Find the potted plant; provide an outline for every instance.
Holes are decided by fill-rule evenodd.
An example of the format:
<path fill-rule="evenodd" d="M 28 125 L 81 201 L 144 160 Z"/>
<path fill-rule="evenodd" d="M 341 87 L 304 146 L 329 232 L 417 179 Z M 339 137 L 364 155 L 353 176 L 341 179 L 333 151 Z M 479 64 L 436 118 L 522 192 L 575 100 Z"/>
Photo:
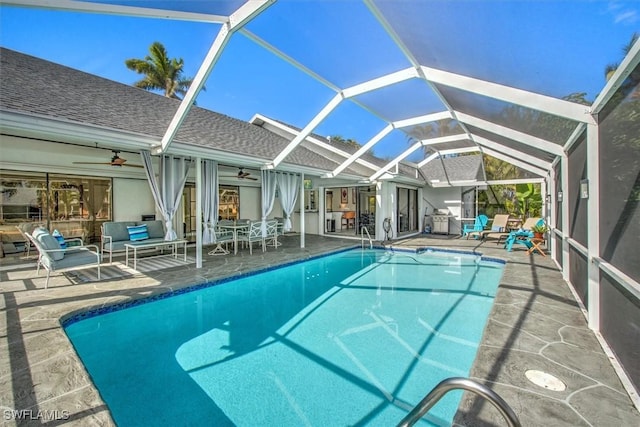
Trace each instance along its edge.
<path fill-rule="evenodd" d="M 547 224 L 541 223 L 533 226 L 531 229 L 534 235 L 534 238 L 543 239 L 544 235 L 548 230 Z"/>

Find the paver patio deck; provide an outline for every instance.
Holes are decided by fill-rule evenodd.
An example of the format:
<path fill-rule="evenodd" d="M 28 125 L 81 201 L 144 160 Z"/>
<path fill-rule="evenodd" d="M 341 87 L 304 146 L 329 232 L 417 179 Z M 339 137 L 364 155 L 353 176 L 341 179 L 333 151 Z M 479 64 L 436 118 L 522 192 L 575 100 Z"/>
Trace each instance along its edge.
<path fill-rule="evenodd" d="M 472 239 L 420 237 L 394 242 L 392 247 L 432 247 L 471 250 L 508 261 L 470 376 L 494 389 L 512 406 L 524 426 L 640 426 L 640 415 L 622 385 L 594 333 L 588 329 L 583 313 L 551 258 L 517 249 L 509 253 L 493 242 L 481 243 Z M 0 419 L 8 425 L 113 425 L 108 409 L 100 397 L 60 325 L 60 318 L 71 313 L 155 294 L 356 245 L 361 241 L 307 235 L 305 249 L 299 249 L 299 236 L 285 236 L 281 247 L 252 255 L 242 249 L 237 255 L 205 256 L 203 269 L 195 269 L 194 264 L 169 269 L 133 274 L 125 278 L 74 284 L 69 275 L 53 274 L 48 290 L 44 290 L 44 275 L 36 276 L 34 260 L 7 258 L 0 260 L 0 290 L 2 294 L 0 327 L 0 403 L 3 413 Z M 504 424 L 496 410 L 488 404 L 465 394 L 455 424 L 479 426 Z M 524 373 L 531 368 L 553 374 L 566 384 L 567 389 L 558 393 L 530 383 Z M 33 419 L 43 410 L 41 419 L 13 420 L 11 410 L 28 410 L 22 415 Z"/>

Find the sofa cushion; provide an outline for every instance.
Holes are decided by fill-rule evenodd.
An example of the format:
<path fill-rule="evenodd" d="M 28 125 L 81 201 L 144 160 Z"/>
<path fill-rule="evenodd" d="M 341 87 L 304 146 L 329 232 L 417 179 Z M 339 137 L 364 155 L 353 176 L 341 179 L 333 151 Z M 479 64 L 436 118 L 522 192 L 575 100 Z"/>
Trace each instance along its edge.
<path fill-rule="evenodd" d="M 129 236 L 129 240 L 134 241 L 140 241 L 149 239 L 149 234 L 146 225 L 136 225 L 134 226 L 127 226 Z"/>
<path fill-rule="evenodd" d="M 148 234 L 150 239 L 164 238 L 165 234 L 164 226 L 163 221 L 159 220 L 152 221 L 145 221 L 137 222 L 138 226 L 143 224 L 147 225 Z"/>
<path fill-rule="evenodd" d="M 102 224 L 103 235 L 112 237 L 112 241 L 129 241 L 129 234 L 126 226 L 133 226 L 137 224 L 133 221 L 123 221 L 121 222 L 106 222 Z"/>

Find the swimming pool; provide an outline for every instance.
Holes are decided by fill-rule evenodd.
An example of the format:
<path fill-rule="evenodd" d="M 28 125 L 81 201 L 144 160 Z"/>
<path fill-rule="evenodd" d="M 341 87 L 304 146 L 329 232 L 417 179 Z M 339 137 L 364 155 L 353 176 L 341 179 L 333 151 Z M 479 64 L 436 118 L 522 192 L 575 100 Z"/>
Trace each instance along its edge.
<path fill-rule="evenodd" d="M 394 425 L 443 378 L 468 375 L 503 269 L 503 263 L 460 253 L 425 252 L 419 253 L 356 249 L 329 255 L 155 300 L 76 316 L 64 321 L 65 330 L 115 419 L 120 426 L 149 425 L 326 425 Z M 450 393 L 427 414 L 432 425 L 450 425 L 462 392 Z"/>

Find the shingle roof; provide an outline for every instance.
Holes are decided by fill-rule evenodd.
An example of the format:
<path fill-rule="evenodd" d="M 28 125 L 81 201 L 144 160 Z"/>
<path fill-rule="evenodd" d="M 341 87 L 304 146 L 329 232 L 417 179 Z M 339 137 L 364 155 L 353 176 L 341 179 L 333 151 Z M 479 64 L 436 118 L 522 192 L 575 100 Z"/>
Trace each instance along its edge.
<path fill-rule="evenodd" d="M 0 48 L 0 109 L 45 116 L 82 124 L 89 124 L 151 137 L 160 140 L 181 102 L 140 89 L 4 48 Z M 194 106 L 185 119 L 175 137 L 173 142 L 208 148 L 214 150 L 265 159 L 274 159 L 287 145 L 290 141 L 259 126 L 215 112 Z M 339 164 L 305 146 L 299 146 L 286 159 L 285 163 L 330 171 Z M 354 168 L 348 168 L 345 173 L 359 175 Z"/>
<path fill-rule="evenodd" d="M 465 155 L 467 156 L 445 157 L 441 160 L 435 159 L 425 165 L 420 169 L 427 181 L 438 180 L 443 183 L 450 181 L 465 181 L 470 180 L 485 181 L 484 172 L 482 166 L 482 155 Z M 443 162 L 446 168 L 446 175 L 443 167 Z"/>

